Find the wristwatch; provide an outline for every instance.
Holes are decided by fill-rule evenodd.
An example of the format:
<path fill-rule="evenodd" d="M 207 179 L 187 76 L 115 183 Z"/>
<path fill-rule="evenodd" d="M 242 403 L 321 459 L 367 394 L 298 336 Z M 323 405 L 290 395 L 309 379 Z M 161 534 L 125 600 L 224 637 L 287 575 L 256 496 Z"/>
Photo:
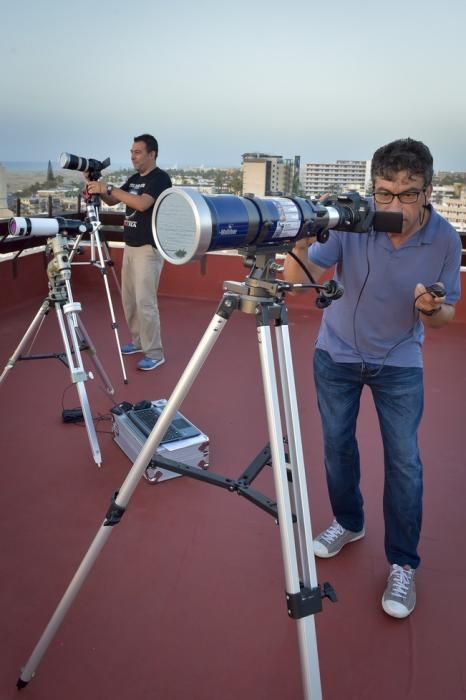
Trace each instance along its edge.
<path fill-rule="evenodd" d="M 107 195 L 110 196 L 112 195 L 113 187 L 113 185 L 111 184 L 107 184 L 106 191 Z"/>

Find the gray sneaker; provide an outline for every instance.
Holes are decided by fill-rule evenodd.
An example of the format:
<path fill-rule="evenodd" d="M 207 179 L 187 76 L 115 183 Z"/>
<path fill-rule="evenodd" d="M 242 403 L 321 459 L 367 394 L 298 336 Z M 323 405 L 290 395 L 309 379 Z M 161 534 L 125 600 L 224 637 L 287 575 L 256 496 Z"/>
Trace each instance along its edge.
<path fill-rule="evenodd" d="M 394 563 L 391 567 L 387 585 L 382 598 L 382 607 L 387 614 L 397 618 L 405 618 L 414 610 L 416 602 L 415 577 L 415 569 L 409 568 L 404 568 Z"/>
<path fill-rule="evenodd" d="M 356 541 L 364 537 L 365 533 L 364 527 L 359 533 L 345 529 L 334 519 L 332 525 L 316 537 L 313 542 L 314 554 L 319 557 L 324 558 L 329 558 L 337 555 L 346 544 Z"/>

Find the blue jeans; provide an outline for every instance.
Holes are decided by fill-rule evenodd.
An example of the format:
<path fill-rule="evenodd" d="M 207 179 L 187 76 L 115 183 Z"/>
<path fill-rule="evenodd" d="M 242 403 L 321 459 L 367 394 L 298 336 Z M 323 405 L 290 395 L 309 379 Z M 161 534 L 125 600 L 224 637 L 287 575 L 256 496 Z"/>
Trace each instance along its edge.
<path fill-rule="evenodd" d="M 422 519 L 422 466 L 418 448 L 417 433 L 423 410 L 423 368 L 385 366 L 377 373 L 379 366 L 356 363 L 335 363 L 327 352 L 316 349 L 314 356 L 314 377 L 323 430 L 326 474 L 331 505 L 335 518 L 343 528 L 359 532 L 364 526 L 363 500 L 360 489 L 360 461 L 356 433 L 356 425 L 363 386 L 370 386 L 377 412 L 383 441 L 385 473 L 383 501 L 385 528 L 385 553 L 390 564 L 409 565 L 416 569 L 420 561 L 417 551 Z"/>

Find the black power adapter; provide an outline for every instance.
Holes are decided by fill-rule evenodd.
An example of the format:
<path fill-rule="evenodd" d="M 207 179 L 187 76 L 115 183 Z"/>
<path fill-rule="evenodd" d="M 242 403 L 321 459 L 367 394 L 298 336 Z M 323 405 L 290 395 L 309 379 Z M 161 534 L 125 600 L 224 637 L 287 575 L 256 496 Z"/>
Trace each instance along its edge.
<path fill-rule="evenodd" d="M 62 415 L 63 422 L 68 423 L 74 423 L 79 422 L 83 420 L 83 414 L 81 408 L 77 408 L 73 409 L 64 409 Z"/>

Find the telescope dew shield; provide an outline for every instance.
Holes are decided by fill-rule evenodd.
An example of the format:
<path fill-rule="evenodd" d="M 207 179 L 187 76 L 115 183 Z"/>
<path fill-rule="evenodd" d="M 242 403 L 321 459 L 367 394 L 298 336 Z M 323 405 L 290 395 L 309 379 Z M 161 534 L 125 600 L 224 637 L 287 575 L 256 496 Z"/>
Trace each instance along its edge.
<path fill-rule="evenodd" d="M 58 221 L 55 219 L 48 219 L 21 217 L 17 217 L 9 219 L 8 227 L 9 235 L 17 237 L 32 236 L 48 236 L 56 234 L 59 230 Z"/>
<path fill-rule="evenodd" d="M 66 219 L 61 217 L 53 218 L 44 218 L 14 217 L 9 220 L 8 225 L 9 235 L 13 237 L 40 236 L 51 236 L 61 232 L 66 232 L 79 234 L 83 234 L 93 229 L 90 225 L 80 220 Z"/>
<path fill-rule="evenodd" d="M 300 210 L 293 200 L 283 197 L 251 198 L 232 195 L 215 195 L 207 196 L 192 188 L 180 188 L 174 187 L 166 190 L 157 199 L 152 215 L 152 229 L 155 242 L 164 259 L 174 264 L 183 264 L 202 257 L 207 251 L 238 249 L 247 246 L 266 246 L 293 240 L 299 233 L 302 222 Z"/>

